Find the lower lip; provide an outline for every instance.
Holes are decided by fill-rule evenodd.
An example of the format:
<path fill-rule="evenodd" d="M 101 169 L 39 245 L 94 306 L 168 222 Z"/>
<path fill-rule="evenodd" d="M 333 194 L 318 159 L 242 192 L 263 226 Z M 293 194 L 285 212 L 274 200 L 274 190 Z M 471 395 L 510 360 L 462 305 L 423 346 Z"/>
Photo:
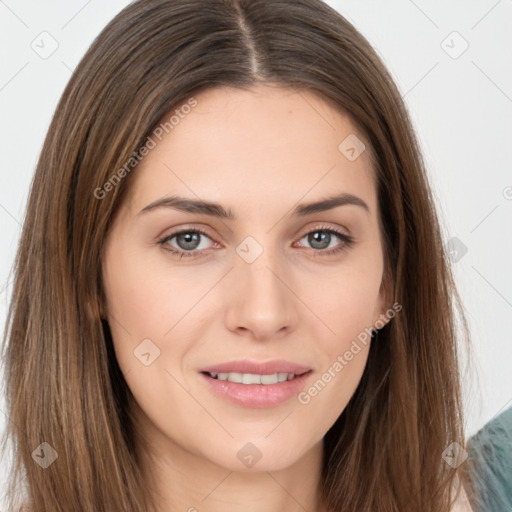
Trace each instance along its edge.
<path fill-rule="evenodd" d="M 311 372 L 310 371 L 292 379 L 274 384 L 246 384 L 236 383 L 215 379 L 204 373 L 200 374 L 206 381 L 212 391 L 218 396 L 240 406 L 252 408 L 267 408 L 276 406 L 288 400 L 293 396 L 297 396 L 303 387 Z"/>

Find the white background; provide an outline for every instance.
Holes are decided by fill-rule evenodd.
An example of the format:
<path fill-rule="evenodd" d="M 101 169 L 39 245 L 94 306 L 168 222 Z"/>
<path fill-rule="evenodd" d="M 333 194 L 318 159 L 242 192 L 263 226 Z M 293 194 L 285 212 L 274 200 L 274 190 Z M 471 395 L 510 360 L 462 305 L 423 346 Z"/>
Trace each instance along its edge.
<path fill-rule="evenodd" d="M 501 411 L 512 405 L 512 269 L 512 0 L 448 1 L 395 0 L 391 1 L 350 0 L 328 2 L 356 26 L 377 50 L 392 73 L 405 99 L 422 144 L 443 225 L 445 242 L 456 236 L 467 248 L 467 252 L 454 266 L 457 282 L 465 304 L 473 338 L 474 368 L 465 381 L 468 434 L 472 434 Z M 74 68 L 94 38 L 112 17 L 130 2 L 120 0 L 24 1 L 0 0 L 0 135 L 1 151 L 0 220 L 1 232 L 0 271 L 0 327 L 4 324 L 11 287 L 11 268 L 24 214 L 29 186 L 47 129 L 59 98 Z M 44 30 L 59 43 L 56 51 L 45 60 L 30 47 L 40 41 Z M 0 483 L 7 473 L 6 460 L 0 463 Z M 0 433 L 7 423 L 0 403 Z M 455 58 L 465 45 L 469 45 L 465 52 Z"/>

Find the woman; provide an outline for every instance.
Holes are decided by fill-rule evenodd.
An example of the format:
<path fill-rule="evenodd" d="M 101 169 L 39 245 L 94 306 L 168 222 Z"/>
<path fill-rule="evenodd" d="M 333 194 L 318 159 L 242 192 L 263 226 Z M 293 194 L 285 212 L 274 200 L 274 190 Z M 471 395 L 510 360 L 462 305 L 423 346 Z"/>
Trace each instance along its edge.
<path fill-rule="evenodd" d="M 6 386 L 10 418 L 8 434 L 18 447 L 10 492 L 11 506 L 16 503 L 18 486 L 31 511 L 285 510 L 449 512 L 462 494 L 464 445 L 454 307 L 459 305 L 420 151 L 400 94 L 373 48 L 343 17 L 320 1 L 183 1 L 139 0 L 126 7 L 100 34 L 77 67 L 55 112 L 36 171 L 16 262 L 14 288 L 5 340 Z"/>

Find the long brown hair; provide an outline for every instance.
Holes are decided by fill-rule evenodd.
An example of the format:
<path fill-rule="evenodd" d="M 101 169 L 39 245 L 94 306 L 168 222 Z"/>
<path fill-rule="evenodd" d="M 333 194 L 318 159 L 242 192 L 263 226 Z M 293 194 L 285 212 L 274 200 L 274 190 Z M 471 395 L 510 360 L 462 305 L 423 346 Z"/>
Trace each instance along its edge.
<path fill-rule="evenodd" d="M 325 436 L 321 493 L 330 511 L 380 511 L 449 512 L 460 473 L 443 460 L 443 451 L 453 442 L 465 447 L 455 313 L 459 312 L 466 340 L 469 336 L 461 302 L 455 288 L 424 163 L 402 97 L 377 54 L 359 32 L 337 12 L 318 0 L 137 0 L 116 16 L 94 41 L 72 75 L 55 112 L 36 168 L 14 270 L 14 283 L 4 342 L 6 388 L 9 422 L 6 434 L 15 447 L 9 504 L 13 507 L 18 493 L 29 500 L 32 512 L 146 511 L 152 500 L 143 486 L 135 445 L 136 430 L 127 406 L 130 392 L 115 359 L 108 323 L 100 319 L 104 297 L 100 265 L 105 237 L 136 167 L 127 169 L 126 162 L 137 153 L 166 114 L 204 89 L 221 85 L 247 89 L 259 82 L 315 92 L 354 121 L 372 146 L 385 258 L 385 273 L 393 283 L 392 300 L 402 305 L 402 311 L 379 331 L 372 344 L 363 377 L 349 404 Z M 33 453 L 44 441 L 54 449 L 59 458 L 45 470 L 35 463 Z M 104 185 L 124 166 L 123 179 Z"/>

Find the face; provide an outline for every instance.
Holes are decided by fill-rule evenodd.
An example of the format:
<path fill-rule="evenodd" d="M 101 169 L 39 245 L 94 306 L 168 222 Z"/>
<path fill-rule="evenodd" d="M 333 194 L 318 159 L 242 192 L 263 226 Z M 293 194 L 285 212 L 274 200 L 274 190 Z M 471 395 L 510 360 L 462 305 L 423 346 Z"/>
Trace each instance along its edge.
<path fill-rule="evenodd" d="M 235 471 L 268 471 L 286 468 L 316 447 L 347 405 L 362 376 L 371 342 L 356 342 L 388 309 L 382 296 L 383 258 L 375 186 L 368 145 L 361 155 L 353 137 L 365 140 L 351 121 L 312 93 L 260 85 L 248 91 L 226 88 L 210 89 L 194 97 L 198 104 L 158 141 L 129 177 L 129 191 L 115 218 L 105 246 L 102 262 L 107 314 L 119 365 L 133 394 L 148 439 L 161 452 L 185 452 L 204 461 Z M 344 194 L 345 201 L 305 209 L 309 205 Z M 193 205 L 183 200 L 216 203 L 218 207 Z"/>

